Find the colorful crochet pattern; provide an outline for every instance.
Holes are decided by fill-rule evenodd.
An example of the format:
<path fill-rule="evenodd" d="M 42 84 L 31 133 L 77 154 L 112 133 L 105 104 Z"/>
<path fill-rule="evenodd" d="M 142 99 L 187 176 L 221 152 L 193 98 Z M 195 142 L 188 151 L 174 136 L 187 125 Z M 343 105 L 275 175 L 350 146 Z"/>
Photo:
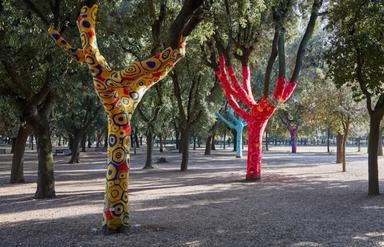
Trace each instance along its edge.
<path fill-rule="evenodd" d="M 242 158 L 242 142 L 243 144 L 242 137 L 243 130 L 247 125 L 247 123 L 240 118 L 236 117 L 233 110 L 232 109 L 228 109 L 227 111 L 228 115 L 231 119 L 232 120 L 227 120 L 226 118 L 219 113 L 216 113 L 217 118 L 221 121 L 228 125 L 231 128 L 236 130 L 236 157 L 238 158 Z"/>
<path fill-rule="evenodd" d="M 114 70 L 109 67 L 105 59 L 100 53 L 97 43 L 95 30 L 96 22 L 96 14 L 99 7 L 95 3 L 92 7 L 83 6 L 77 21 L 80 32 L 82 45 L 82 49 L 78 49 L 71 46 L 58 31 L 51 27 L 49 33 L 59 47 L 65 50 L 69 56 L 78 62 L 87 64 L 92 75 L 95 90 L 103 105 L 108 115 L 108 128 L 109 132 L 108 141 L 108 159 L 106 175 L 106 187 L 103 225 L 112 230 L 119 230 L 122 225 L 127 225 L 129 221 L 128 202 L 128 183 L 130 139 L 131 129 L 130 120 L 135 109 L 145 93 L 148 89 L 167 75 L 168 73 L 185 54 L 185 39 L 181 38 L 180 48 L 176 49 L 168 48 L 156 55 L 143 61 L 139 61 L 132 64 L 127 68 L 122 70 Z"/>
<path fill-rule="evenodd" d="M 248 66 L 243 66 L 242 73 L 243 85 L 240 85 L 234 70 L 233 66 L 226 66 L 224 56 L 219 56 L 219 69 L 216 73 L 217 78 L 219 79 L 228 101 L 230 105 L 238 115 L 248 123 L 248 153 L 246 179 L 249 180 L 255 180 L 260 179 L 261 173 L 262 145 L 262 136 L 267 123 L 276 109 L 277 105 L 286 102 L 292 94 L 296 86 L 296 82 L 291 82 L 287 83 L 285 77 L 279 77 L 276 86 L 275 90 L 270 100 L 263 96 L 259 102 L 255 101 L 252 93 L 250 81 L 250 70 Z M 249 108 L 248 112 L 242 109 L 237 100 Z"/>

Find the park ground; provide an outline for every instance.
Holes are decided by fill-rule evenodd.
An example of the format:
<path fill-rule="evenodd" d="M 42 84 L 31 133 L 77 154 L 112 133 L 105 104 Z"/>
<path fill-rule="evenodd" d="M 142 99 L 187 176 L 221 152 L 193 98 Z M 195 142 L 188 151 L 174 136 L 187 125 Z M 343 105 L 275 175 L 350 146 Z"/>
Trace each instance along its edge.
<path fill-rule="evenodd" d="M 236 159 L 230 149 L 214 151 L 211 156 L 204 156 L 202 148 L 192 152 L 188 172 L 179 172 L 180 156 L 175 150 L 154 154 L 154 160 L 163 156 L 167 158 L 168 163 L 157 164 L 154 170 L 141 170 L 145 158 L 144 149 L 139 149 L 138 154 L 131 156 L 130 191 L 130 205 L 131 229 L 129 233 L 105 236 L 101 232 L 101 214 L 103 206 L 105 153 L 90 152 L 81 153 L 81 164 L 67 164 L 68 156 L 55 156 L 55 170 L 57 198 L 52 200 L 33 200 L 36 187 L 36 154 L 27 151 L 26 157 L 25 172 L 27 183 L 18 185 L 8 185 L 11 154 L 0 155 L 0 246 L 162 246 L 332 246 L 384 246 L 384 196 L 367 197 L 367 156 L 365 152 L 357 153 L 354 147 L 347 151 L 347 172 L 341 172 L 341 164 L 335 164 L 335 155 L 326 154 L 324 147 L 299 148 L 299 153 L 291 155 L 288 147 L 273 147 L 271 151 L 265 152 L 261 182 L 244 182 L 245 168 L 245 159 Z M 379 170 L 384 171 L 384 158 L 379 159 Z M 380 172 L 380 180 L 384 181 L 384 172 Z M 384 191 L 384 183 L 380 182 L 381 190 Z"/>

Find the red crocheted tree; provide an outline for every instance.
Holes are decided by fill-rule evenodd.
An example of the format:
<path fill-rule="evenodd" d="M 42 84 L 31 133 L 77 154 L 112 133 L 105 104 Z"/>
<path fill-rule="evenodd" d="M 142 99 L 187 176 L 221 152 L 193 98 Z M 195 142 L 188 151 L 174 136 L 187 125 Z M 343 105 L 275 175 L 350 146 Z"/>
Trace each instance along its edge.
<path fill-rule="evenodd" d="M 264 90 L 263 95 L 259 101 L 255 101 L 252 92 L 250 80 L 249 56 L 254 47 L 250 46 L 243 46 L 237 42 L 236 46 L 242 50 L 242 56 L 236 55 L 242 64 L 242 83 L 239 82 L 234 68 L 231 64 L 229 59 L 231 51 L 231 46 L 232 38 L 230 33 L 230 40 L 227 48 L 223 47 L 222 42 L 218 46 L 218 50 L 222 54 L 219 58 L 219 68 L 216 72 L 216 76 L 220 81 L 226 97 L 230 105 L 236 113 L 248 123 L 248 153 L 246 177 L 247 180 L 256 180 L 260 179 L 261 173 L 262 147 L 262 138 L 265 127 L 278 106 L 286 102 L 295 90 L 297 80 L 304 56 L 306 46 L 310 37 L 313 32 L 319 10 L 322 4 L 322 0 L 315 0 L 312 7 L 311 16 L 297 53 L 296 63 L 291 78 L 288 83 L 286 79 L 285 48 L 285 30 L 284 26 L 287 8 L 277 8 L 274 10 L 275 34 L 272 45 L 272 52 L 267 65 L 264 83 Z M 277 56 L 279 57 L 279 74 L 273 95 L 268 96 L 269 90 L 269 83 L 274 62 Z M 249 109 L 245 110 L 240 103 Z"/>

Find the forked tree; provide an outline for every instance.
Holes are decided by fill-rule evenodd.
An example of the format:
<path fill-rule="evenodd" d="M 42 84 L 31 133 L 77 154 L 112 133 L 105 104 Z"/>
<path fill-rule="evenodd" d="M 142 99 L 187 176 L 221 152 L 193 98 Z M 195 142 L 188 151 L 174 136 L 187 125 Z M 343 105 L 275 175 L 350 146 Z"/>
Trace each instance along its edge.
<path fill-rule="evenodd" d="M 234 112 L 231 108 L 227 109 L 227 114 L 230 118 L 230 120 L 226 119 L 223 115 L 218 112 L 216 113 L 217 119 L 223 122 L 227 125 L 232 129 L 236 131 L 236 157 L 238 158 L 242 158 L 242 154 L 243 150 L 242 148 L 243 140 L 242 141 L 243 130 L 247 125 L 247 123 L 240 118 L 235 116 Z"/>
<path fill-rule="evenodd" d="M 134 110 L 148 89 L 167 75 L 181 58 L 185 55 L 185 39 L 196 26 L 201 19 L 196 17 L 196 11 L 203 4 L 203 0 L 195 1 L 184 1 L 181 11 L 171 26 L 170 46 L 158 54 L 145 60 L 133 63 L 127 69 L 117 70 L 110 68 L 106 60 L 101 54 L 97 44 L 95 28 L 96 24 L 96 15 L 98 8 L 96 1 L 86 1 L 80 12 L 77 21 L 81 39 L 82 49 L 76 48 L 69 44 L 59 32 L 52 27 L 48 31 L 58 46 L 65 50 L 71 58 L 78 62 L 87 64 L 92 75 L 94 88 L 108 116 L 108 161 L 106 175 L 106 188 L 103 219 L 103 229 L 106 234 L 122 231 L 129 221 L 128 202 L 128 189 L 129 155 L 131 127 L 130 123 Z"/>
<path fill-rule="evenodd" d="M 278 2 L 272 9 L 273 19 L 275 28 L 274 37 L 272 43 L 272 51 L 268 61 L 265 73 L 263 94 L 260 100 L 256 101 L 253 96 L 250 80 L 249 58 L 253 48 L 253 44 L 245 44 L 240 42 L 236 42 L 236 48 L 241 49 L 242 54 L 234 57 L 239 59 L 242 65 L 242 83 L 240 83 L 236 75 L 235 69 L 232 65 L 230 57 L 232 52 L 231 43 L 234 41 L 230 30 L 229 37 L 228 46 L 224 47 L 222 43 L 218 37 L 218 49 L 220 54 L 219 61 L 220 66 L 216 73 L 217 78 L 220 80 L 227 99 L 230 105 L 238 115 L 248 123 L 248 153 L 246 177 L 247 180 L 256 180 L 260 179 L 261 173 L 262 147 L 262 138 L 265 127 L 278 106 L 285 103 L 290 97 L 295 89 L 302 65 L 306 47 L 309 40 L 313 32 L 320 9 L 322 5 L 322 0 L 314 0 L 309 21 L 299 46 L 293 71 L 288 83 L 286 79 L 285 42 L 285 29 L 287 16 L 294 3 L 289 0 Z M 269 97 L 269 89 L 270 79 L 274 63 L 278 55 L 279 69 L 277 82 L 273 94 Z M 226 7 L 230 18 L 228 1 L 226 1 Z M 241 104 L 249 109 L 245 111 Z"/>

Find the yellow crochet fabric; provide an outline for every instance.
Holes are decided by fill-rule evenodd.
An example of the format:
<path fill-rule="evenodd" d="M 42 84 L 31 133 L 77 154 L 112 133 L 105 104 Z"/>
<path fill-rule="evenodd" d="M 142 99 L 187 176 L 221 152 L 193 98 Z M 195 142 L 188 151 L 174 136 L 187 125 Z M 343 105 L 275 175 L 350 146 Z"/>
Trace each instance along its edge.
<path fill-rule="evenodd" d="M 81 36 L 82 49 L 73 48 L 64 38 L 61 34 L 52 27 L 48 30 L 50 35 L 55 39 L 56 44 L 67 52 L 71 58 L 80 63 L 86 63 L 93 77 L 93 82 L 95 90 L 103 105 L 105 110 L 108 114 L 109 133 L 108 140 L 108 159 L 106 177 L 106 188 L 103 225 L 112 230 L 117 230 L 123 225 L 127 225 L 129 221 L 128 202 L 128 184 L 130 137 L 131 131 L 130 122 L 133 112 L 145 93 L 148 89 L 167 75 L 168 73 L 185 54 L 184 45 L 184 39 L 182 39 L 180 48 L 176 49 L 168 48 L 156 55 L 143 61 L 139 61 L 132 64 L 127 68 L 122 70 L 114 70 L 109 67 L 105 59 L 100 53 L 97 43 L 95 30 L 96 18 L 98 7 L 96 4 L 91 7 L 83 6 L 77 21 Z"/>

